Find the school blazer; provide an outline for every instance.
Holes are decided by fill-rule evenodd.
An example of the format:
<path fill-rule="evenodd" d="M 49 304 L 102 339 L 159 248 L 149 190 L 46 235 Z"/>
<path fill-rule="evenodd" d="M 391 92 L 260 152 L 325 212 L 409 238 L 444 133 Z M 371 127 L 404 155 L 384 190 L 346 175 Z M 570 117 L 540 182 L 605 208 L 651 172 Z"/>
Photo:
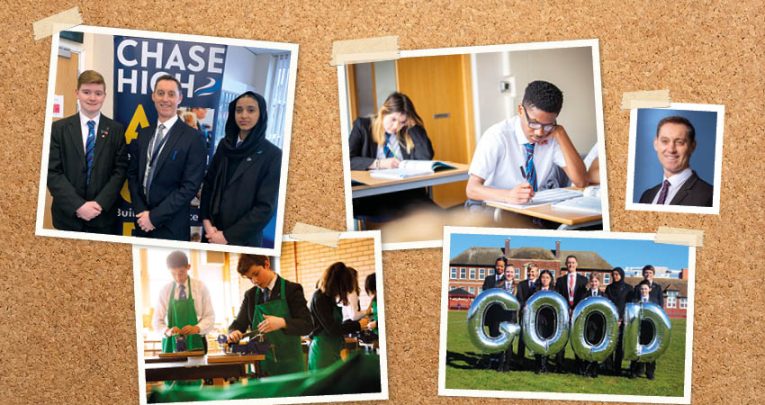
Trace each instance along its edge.
<path fill-rule="evenodd" d="M 104 233 L 116 233 L 119 228 L 115 225 L 118 221 L 116 206 L 120 190 L 124 183 L 128 164 L 126 144 L 123 125 L 101 114 L 96 132 L 96 139 L 90 184 L 86 186 L 87 167 L 79 114 L 76 114 L 53 123 L 51 131 L 47 186 L 53 198 L 51 212 L 53 226 L 57 229 L 71 231 L 90 231 Z M 87 201 L 96 201 L 102 208 L 102 213 L 90 221 L 84 221 L 76 216 L 76 210 Z"/>

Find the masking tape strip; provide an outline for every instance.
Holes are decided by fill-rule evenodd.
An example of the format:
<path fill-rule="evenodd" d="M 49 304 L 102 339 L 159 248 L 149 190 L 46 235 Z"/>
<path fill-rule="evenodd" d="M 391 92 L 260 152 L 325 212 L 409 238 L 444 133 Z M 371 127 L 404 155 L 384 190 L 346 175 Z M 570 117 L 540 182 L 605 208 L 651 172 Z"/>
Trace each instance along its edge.
<path fill-rule="evenodd" d="M 624 92 L 622 100 L 621 109 L 626 110 L 638 108 L 665 108 L 670 107 L 671 101 L 668 88 L 663 90 L 628 92 Z"/>
<path fill-rule="evenodd" d="M 33 27 L 34 39 L 37 40 L 51 36 L 53 33 L 68 29 L 83 23 L 82 18 L 78 7 L 74 7 L 70 9 L 34 22 Z"/>
<path fill-rule="evenodd" d="M 654 242 L 657 243 L 681 245 L 688 246 L 699 247 L 703 247 L 703 231 L 699 230 L 676 228 L 662 226 L 656 231 Z"/>
<path fill-rule="evenodd" d="M 298 222 L 294 227 L 290 235 L 293 238 L 297 240 L 306 241 L 330 247 L 337 248 L 341 232 Z"/>
<path fill-rule="evenodd" d="M 329 63 L 334 66 L 347 64 L 394 60 L 399 58 L 399 53 L 398 36 L 385 36 L 350 40 L 334 41 L 332 49 L 332 59 Z"/>

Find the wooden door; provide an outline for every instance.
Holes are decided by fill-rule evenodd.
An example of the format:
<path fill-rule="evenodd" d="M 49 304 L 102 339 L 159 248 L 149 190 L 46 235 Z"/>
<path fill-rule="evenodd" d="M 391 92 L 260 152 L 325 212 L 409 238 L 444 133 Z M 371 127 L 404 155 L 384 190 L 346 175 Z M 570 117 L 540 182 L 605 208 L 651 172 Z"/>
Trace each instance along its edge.
<path fill-rule="evenodd" d="M 69 57 L 58 55 L 55 89 L 54 94 L 63 96 L 63 112 L 65 117 L 75 114 L 77 111 L 77 105 L 75 93 L 79 74 L 79 53 L 70 52 Z M 44 229 L 53 229 L 52 221 L 50 212 L 51 210 L 52 198 L 49 191 L 46 190 L 46 208 L 44 212 L 43 225 Z M 54 118 L 51 120 L 56 121 L 61 118 Z"/>
<path fill-rule="evenodd" d="M 410 97 L 423 121 L 435 152 L 434 160 L 450 161 L 468 164 L 472 157 L 474 146 L 471 72 L 469 55 L 451 55 L 443 56 L 399 59 L 396 64 L 398 90 Z M 433 199 L 440 206 L 445 208 L 462 204 L 466 199 L 465 189 L 467 182 L 460 182 L 433 187 Z"/>

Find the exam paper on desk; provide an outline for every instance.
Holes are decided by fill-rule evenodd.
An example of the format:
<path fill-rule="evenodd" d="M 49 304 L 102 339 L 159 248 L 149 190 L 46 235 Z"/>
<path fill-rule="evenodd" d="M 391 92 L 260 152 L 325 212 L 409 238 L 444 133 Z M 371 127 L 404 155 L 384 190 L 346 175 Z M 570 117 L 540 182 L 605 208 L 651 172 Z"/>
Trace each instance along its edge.
<path fill-rule="evenodd" d="M 496 201 L 491 202 L 498 205 L 521 209 L 534 207 L 547 204 L 578 198 L 583 196 L 583 192 L 581 191 L 559 188 L 555 189 L 551 189 L 538 191 L 528 203 L 522 204 L 518 204 Z"/>

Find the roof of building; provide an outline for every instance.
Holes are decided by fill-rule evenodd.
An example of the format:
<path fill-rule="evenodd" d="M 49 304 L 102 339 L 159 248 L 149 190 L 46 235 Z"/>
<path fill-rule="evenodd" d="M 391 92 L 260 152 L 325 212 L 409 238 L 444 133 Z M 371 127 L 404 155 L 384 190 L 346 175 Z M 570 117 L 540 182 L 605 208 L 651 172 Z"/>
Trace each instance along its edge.
<path fill-rule="evenodd" d="M 671 278 L 673 279 L 663 278 L 654 278 L 654 282 L 655 282 L 661 286 L 663 292 L 670 291 L 678 291 L 678 297 L 688 297 L 687 290 L 687 280 L 679 279 Z M 633 286 L 637 286 L 643 279 L 642 277 L 626 277 L 625 282 Z"/>
<path fill-rule="evenodd" d="M 493 266 L 497 258 L 503 257 L 503 249 L 491 247 L 472 247 L 462 252 L 450 260 L 450 264 L 455 265 L 468 265 Z M 533 247 L 524 247 L 515 249 L 511 248 L 507 259 L 542 260 L 556 260 L 554 254 L 548 249 Z"/>
<path fill-rule="evenodd" d="M 462 288 L 457 288 L 455 289 L 450 291 L 448 295 L 450 296 L 448 297 L 467 297 L 471 298 L 475 297 L 475 295 L 470 293 L 469 292 Z"/>
<path fill-rule="evenodd" d="M 577 270 L 591 269 L 598 270 L 610 270 L 614 267 L 604 259 L 597 253 L 593 251 L 582 251 L 560 250 L 560 258 L 561 268 L 565 268 L 566 257 L 570 255 L 576 256 L 577 262 Z"/>

